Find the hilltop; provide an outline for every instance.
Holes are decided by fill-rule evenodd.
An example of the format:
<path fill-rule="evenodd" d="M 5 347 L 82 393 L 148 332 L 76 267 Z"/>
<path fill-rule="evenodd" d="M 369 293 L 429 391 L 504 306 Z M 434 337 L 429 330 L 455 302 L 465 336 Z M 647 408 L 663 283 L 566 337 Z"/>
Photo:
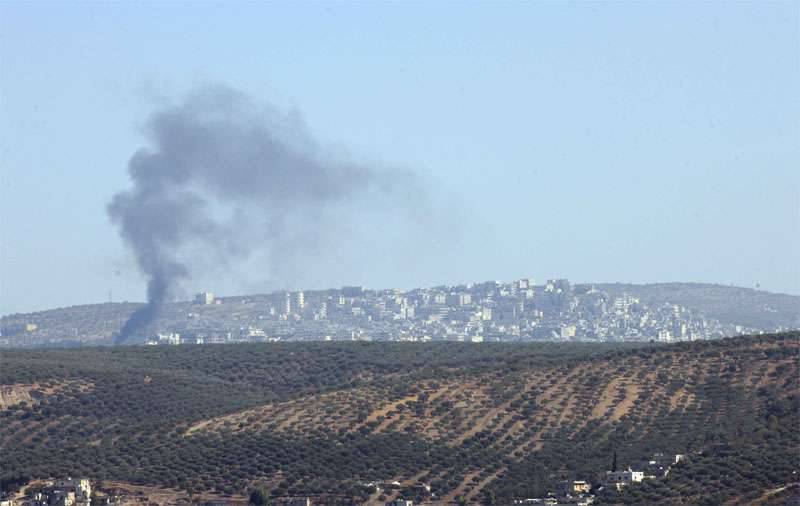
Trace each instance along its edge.
<path fill-rule="evenodd" d="M 275 497 L 309 495 L 320 503 L 352 502 L 378 504 L 400 496 L 442 504 L 453 502 L 508 504 L 516 499 L 543 496 L 565 478 L 600 483 L 615 454 L 621 467 L 633 465 L 657 452 L 686 454 L 687 458 L 667 476 L 616 492 L 600 492 L 598 503 L 748 504 L 796 481 L 800 415 L 800 332 L 666 345 L 623 343 L 491 343 L 277 343 L 222 346 L 134 347 L 3 351 L 0 386 L 3 396 L 0 448 L 2 477 L 6 482 L 76 474 L 140 486 L 239 496 L 261 487 Z M 376 491 L 375 483 L 398 483 Z"/>
<path fill-rule="evenodd" d="M 142 343 L 158 334 L 180 334 L 185 342 L 224 343 L 242 341 L 309 340 L 518 341 L 580 340 L 585 341 L 660 341 L 710 339 L 748 333 L 776 331 L 800 328 L 800 297 L 726 286 L 685 283 L 641 285 L 620 284 L 572 285 L 566 280 L 550 280 L 544 285 L 536 286 L 526 278 L 509 283 L 488 282 L 471 285 L 446 286 L 409 290 L 367 290 L 360 287 L 302 292 L 279 292 L 246 296 L 207 298 L 206 303 L 174 302 L 163 305 L 158 319 L 127 344 Z M 140 303 L 107 303 L 4 316 L 0 321 L 0 346 L 25 347 L 114 343 L 114 336 Z"/>

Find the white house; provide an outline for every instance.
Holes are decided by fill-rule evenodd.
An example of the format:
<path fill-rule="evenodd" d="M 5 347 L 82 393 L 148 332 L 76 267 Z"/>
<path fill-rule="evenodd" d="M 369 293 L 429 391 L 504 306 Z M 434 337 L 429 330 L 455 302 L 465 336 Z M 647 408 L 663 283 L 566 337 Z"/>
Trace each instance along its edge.
<path fill-rule="evenodd" d="M 629 467 L 626 471 L 606 471 L 606 482 L 607 486 L 614 487 L 618 490 L 622 489 L 625 486 L 632 483 L 637 483 L 643 481 L 644 477 L 644 472 L 640 471 L 634 471 Z"/>

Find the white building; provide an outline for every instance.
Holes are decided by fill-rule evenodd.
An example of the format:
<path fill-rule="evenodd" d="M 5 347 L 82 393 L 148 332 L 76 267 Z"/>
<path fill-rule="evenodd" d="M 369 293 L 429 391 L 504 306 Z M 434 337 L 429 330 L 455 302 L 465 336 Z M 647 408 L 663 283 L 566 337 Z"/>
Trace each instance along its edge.
<path fill-rule="evenodd" d="M 471 294 L 467 293 L 455 293 L 447 297 L 447 304 L 450 306 L 461 306 L 470 305 L 472 301 Z"/>
<path fill-rule="evenodd" d="M 209 305 L 214 303 L 214 297 L 213 293 L 209 292 L 199 292 L 195 297 L 195 303 L 205 305 Z"/>
<path fill-rule="evenodd" d="M 148 341 L 147 344 L 172 345 L 181 345 L 181 338 L 179 333 L 168 333 L 164 334 L 160 333 L 156 336 L 156 342 Z"/>
<path fill-rule="evenodd" d="M 283 315 L 287 315 L 291 314 L 292 310 L 292 300 L 291 293 L 286 291 L 285 296 L 283 303 L 282 313 Z"/>
<path fill-rule="evenodd" d="M 294 304 L 294 306 L 298 309 L 296 310 L 301 310 L 305 308 L 305 303 L 304 292 L 302 291 L 298 291 L 293 294 Z"/>
<path fill-rule="evenodd" d="M 615 487 L 618 491 L 629 484 L 642 482 L 645 476 L 643 471 L 634 471 L 629 468 L 624 471 L 606 471 L 606 484 L 610 487 Z"/>

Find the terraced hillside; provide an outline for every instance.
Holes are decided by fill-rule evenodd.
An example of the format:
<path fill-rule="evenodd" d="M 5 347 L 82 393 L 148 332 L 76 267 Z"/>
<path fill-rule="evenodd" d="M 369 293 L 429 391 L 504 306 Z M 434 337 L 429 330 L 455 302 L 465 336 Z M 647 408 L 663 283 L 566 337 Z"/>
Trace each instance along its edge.
<path fill-rule="evenodd" d="M 655 452 L 686 453 L 690 462 L 675 468 L 668 478 L 599 497 L 601 503 L 746 503 L 797 480 L 798 437 L 793 429 L 800 425 L 800 332 L 660 347 L 576 344 L 492 345 L 370 343 L 310 343 L 205 347 L 100 349 L 3 352 L 2 385 L 49 384 L 52 389 L 34 401 L 8 406 L 2 411 L 1 452 L 3 479 L 20 480 L 67 474 L 187 490 L 241 494 L 261 486 L 276 496 L 315 495 L 322 502 L 384 502 L 399 496 L 438 503 L 461 502 L 508 504 L 519 498 L 542 496 L 564 478 L 597 481 L 609 467 L 615 452 L 621 465 L 633 464 Z M 378 492 L 368 484 L 378 482 L 399 483 Z"/>

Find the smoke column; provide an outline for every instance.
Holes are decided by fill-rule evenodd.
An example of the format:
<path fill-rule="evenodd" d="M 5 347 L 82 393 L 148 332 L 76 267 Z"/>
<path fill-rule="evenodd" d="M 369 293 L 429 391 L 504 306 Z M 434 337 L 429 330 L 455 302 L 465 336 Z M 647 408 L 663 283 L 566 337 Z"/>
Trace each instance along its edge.
<path fill-rule="evenodd" d="M 319 148 L 296 113 L 285 114 L 269 106 L 258 104 L 240 92 L 220 85 L 192 92 L 183 102 L 156 111 L 144 125 L 150 146 L 139 150 L 129 160 L 128 171 L 133 187 L 114 196 L 108 207 L 110 217 L 134 255 L 138 266 L 147 280 L 147 304 L 133 313 L 121 329 L 117 343 L 141 335 L 158 316 L 161 305 L 172 296 L 180 282 L 191 277 L 193 263 L 186 258 L 213 257 L 216 265 L 245 257 L 255 248 L 277 244 L 284 248 L 297 243 L 286 236 L 291 232 L 314 234 L 315 218 L 333 206 L 348 206 L 359 197 L 373 191 L 392 193 L 408 192 L 409 174 L 384 171 L 330 157 Z"/>

